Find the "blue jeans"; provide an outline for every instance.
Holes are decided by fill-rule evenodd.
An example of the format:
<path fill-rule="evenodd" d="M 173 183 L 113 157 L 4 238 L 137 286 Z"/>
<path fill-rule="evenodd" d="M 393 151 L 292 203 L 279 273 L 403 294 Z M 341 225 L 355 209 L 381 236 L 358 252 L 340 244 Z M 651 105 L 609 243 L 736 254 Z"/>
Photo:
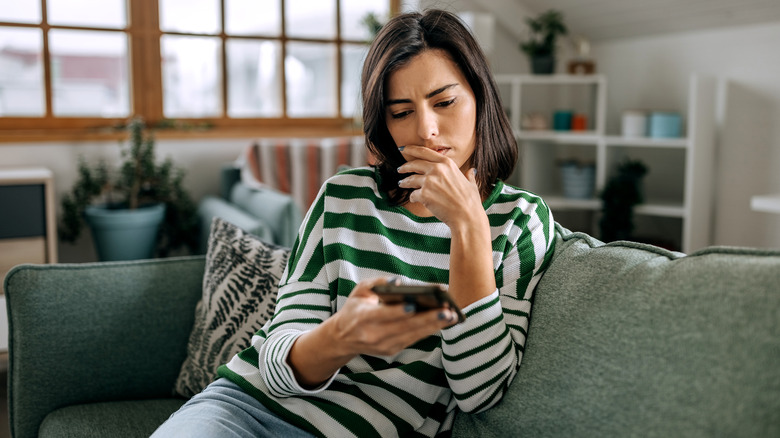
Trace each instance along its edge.
<path fill-rule="evenodd" d="M 214 382 L 186 403 L 153 433 L 152 438 L 186 437 L 191 438 L 234 438 L 273 437 L 312 438 L 313 435 L 286 422 L 278 417 L 253 397 L 244 392 L 239 386 L 223 378 Z"/>

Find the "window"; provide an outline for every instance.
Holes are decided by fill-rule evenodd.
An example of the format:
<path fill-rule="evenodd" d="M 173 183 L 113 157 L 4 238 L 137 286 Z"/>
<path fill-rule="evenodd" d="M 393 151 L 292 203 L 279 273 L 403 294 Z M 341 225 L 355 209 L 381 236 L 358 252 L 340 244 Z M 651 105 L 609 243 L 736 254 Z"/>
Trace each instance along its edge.
<path fill-rule="evenodd" d="M 385 18 L 401 7 L 397 0 L 0 0 L 0 140 L 21 132 L 55 137 L 66 132 L 93 133 L 119 124 L 132 115 L 141 115 L 151 124 L 173 127 L 210 126 L 217 132 L 240 131 L 245 133 L 259 127 L 281 129 L 308 127 L 347 131 L 360 111 L 359 94 L 360 70 L 371 36 L 362 21 L 369 12 Z"/>

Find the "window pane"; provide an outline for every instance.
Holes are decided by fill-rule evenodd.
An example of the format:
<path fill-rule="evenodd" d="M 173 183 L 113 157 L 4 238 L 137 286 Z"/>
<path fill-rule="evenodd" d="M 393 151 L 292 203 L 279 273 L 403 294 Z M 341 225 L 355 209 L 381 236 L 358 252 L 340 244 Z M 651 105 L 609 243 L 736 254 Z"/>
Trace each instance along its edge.
<path fill-rule="evenodd" d="M 193 33 L 217 34 L 220 30 L 220 0 L 159 0 L 160 18 L 160 27 L 163 31 Z"/>
<path fill-rule="evenodd" d="M 234 35 L 254 35 L 279 36 L 281 33 L 281 13 L 279 0 L 226 0 L 226 33 Z"/>
<path fill-rule="evenodd" d="M 126 17 L 126 4 L 125 0 L 47 0 L 47 19 L 50 24 L 63 25 L 90 26 L 112 28 L 124 28 L 127 22 Z M 34 2 L 31 0 L 26 0 L 29 2 Z"/>
<path fill-rule="evenodd" d="M 41 116 L 45 114 L 44 84 L 42 58 L 42 32 L 37 29 L 27 29 L 8 27 L 0 27 L 0 116 Z"/>
<path fill-rule="evenodd" d="M 0 21 L 30 23 L 41 23 L 41 18 L 40 1 L 1 0 L 0 1 Z"/>
<path fill-rule="evenodd" d="M 228 83 L 228 114 L 232 117 L 282 117 L 281 81 L 281 47 L 278 41 L 233 40 L 227 41 Z"/>
<path fill-rule="evenodd" d="M 336 7 L 335 0 L 285 0 L 285 21 L 287 34 L 292 37 L 311 38 L 324 38 L 335 39 L 336 35 Z"/>
<path fill-rule="evenodd" d="M 344 45 L 342 48 L 342 63 L 343 61 L 341 90 L 342 96 L 342 115 L 345 117 L 352 117 L 356 115 L 356 111 L 361 108 L 360 97 L 360 82 L 361 70 L 369 47 L 365 45 Z"/>
<path fill-rule="evenodd" d="M 210 37 L 190 37 L 163 35 L 161 39 L 163 85 L 163 110 L 166 117 L 211 117 L 221 115 L 220 39 Z"/>
<path fill-rule="evenodd" d="M 49 42 L 51 59 L 53 111 L 55 115 L 66 116 L 87 116 L 124 117 L 129 114 L 129 96 L 127 50 L 128 45 L 126 34 L 118 32 L 85 31 L 52 29 L 49 33 Z"/>
<path fill-rule="evenodd" d="M 292 117 L 337 117 L 336 44 L 301 43 L 291 42 L 287 46 L 287 55 L 285 60 L 288 115 Z"/>
<path fill-rule="evenodd" d="M 385 22 L 389 14 L 389 2 L 386 0 L 341 0 L 341 34 L 343 39 L 362 40 L 368 40 L 372 38 L 367 26 L 363 22 L 368 13 L 374 13 L 381 22 Z"/>

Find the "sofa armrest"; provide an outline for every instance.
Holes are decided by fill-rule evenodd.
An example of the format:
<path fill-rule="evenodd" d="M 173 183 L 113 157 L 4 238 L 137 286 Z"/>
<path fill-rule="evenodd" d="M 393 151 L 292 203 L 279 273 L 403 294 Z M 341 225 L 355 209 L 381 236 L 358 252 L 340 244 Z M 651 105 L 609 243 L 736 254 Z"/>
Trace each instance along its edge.
<path fill-rule="evenodd" d="M 217 217 L 229 222 L 269 243 L 275 243 L 274 236 L 271 227 L 261 219 L 254 216 L 221 198 L 210 196 L 206 196 L 200 203 L 198 207 L 198 215 L 200 223 L 200 248 L 199 253 L 204 254 L 207 252 L 212 220 Z"/>
<path fill-rule="evenodd" d="M 291 196 L 271 188 L 258 189 L 252 188 L 242 183 L 238 183 L 233 186 L 230 197 L 230 201 L 237 206 L 270 226 L 273 233 L 273 243 L 287 247 L 292 247 L 296 238 L 303 218 L 300 207 Z"/>
<path fill-rule="evenodd" d="M 9 322 L 9 417 L 12 435 L 18 438 L 35 437 L 42 419 L 54 409 L 75 404 L 105 401 L 170 397 L 183 360 L 194 317 L 194 309 L 201 296 L 205 256 L 192 256 L 179 258 L 118 262 L 47 265 L 20 265 L 11 270 L 4 281 Z"/>

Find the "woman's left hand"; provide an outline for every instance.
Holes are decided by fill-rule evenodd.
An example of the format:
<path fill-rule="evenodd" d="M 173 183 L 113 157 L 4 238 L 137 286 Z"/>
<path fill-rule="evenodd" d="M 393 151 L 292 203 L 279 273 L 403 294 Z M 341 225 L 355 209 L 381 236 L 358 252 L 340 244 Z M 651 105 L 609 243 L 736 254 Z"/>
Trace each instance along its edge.
<path fill-rule="evenodd" d="M 459 168 L 453 160 L 429 148 L 421 146 L 408 145 L 401 152 L 407 162 L 398 168 L 400 174 L 409 173 L 413 174 L 399 181 L 399 187 L 413 190 L 408 201 L 421 204 L 440 220 L 452 228 L 460 218 L 464 218 L 464 212 L 476 212 L 483 211 L 480 193 L 475 177 L 474 169 L 467 169 L 465 173 Z"/>

